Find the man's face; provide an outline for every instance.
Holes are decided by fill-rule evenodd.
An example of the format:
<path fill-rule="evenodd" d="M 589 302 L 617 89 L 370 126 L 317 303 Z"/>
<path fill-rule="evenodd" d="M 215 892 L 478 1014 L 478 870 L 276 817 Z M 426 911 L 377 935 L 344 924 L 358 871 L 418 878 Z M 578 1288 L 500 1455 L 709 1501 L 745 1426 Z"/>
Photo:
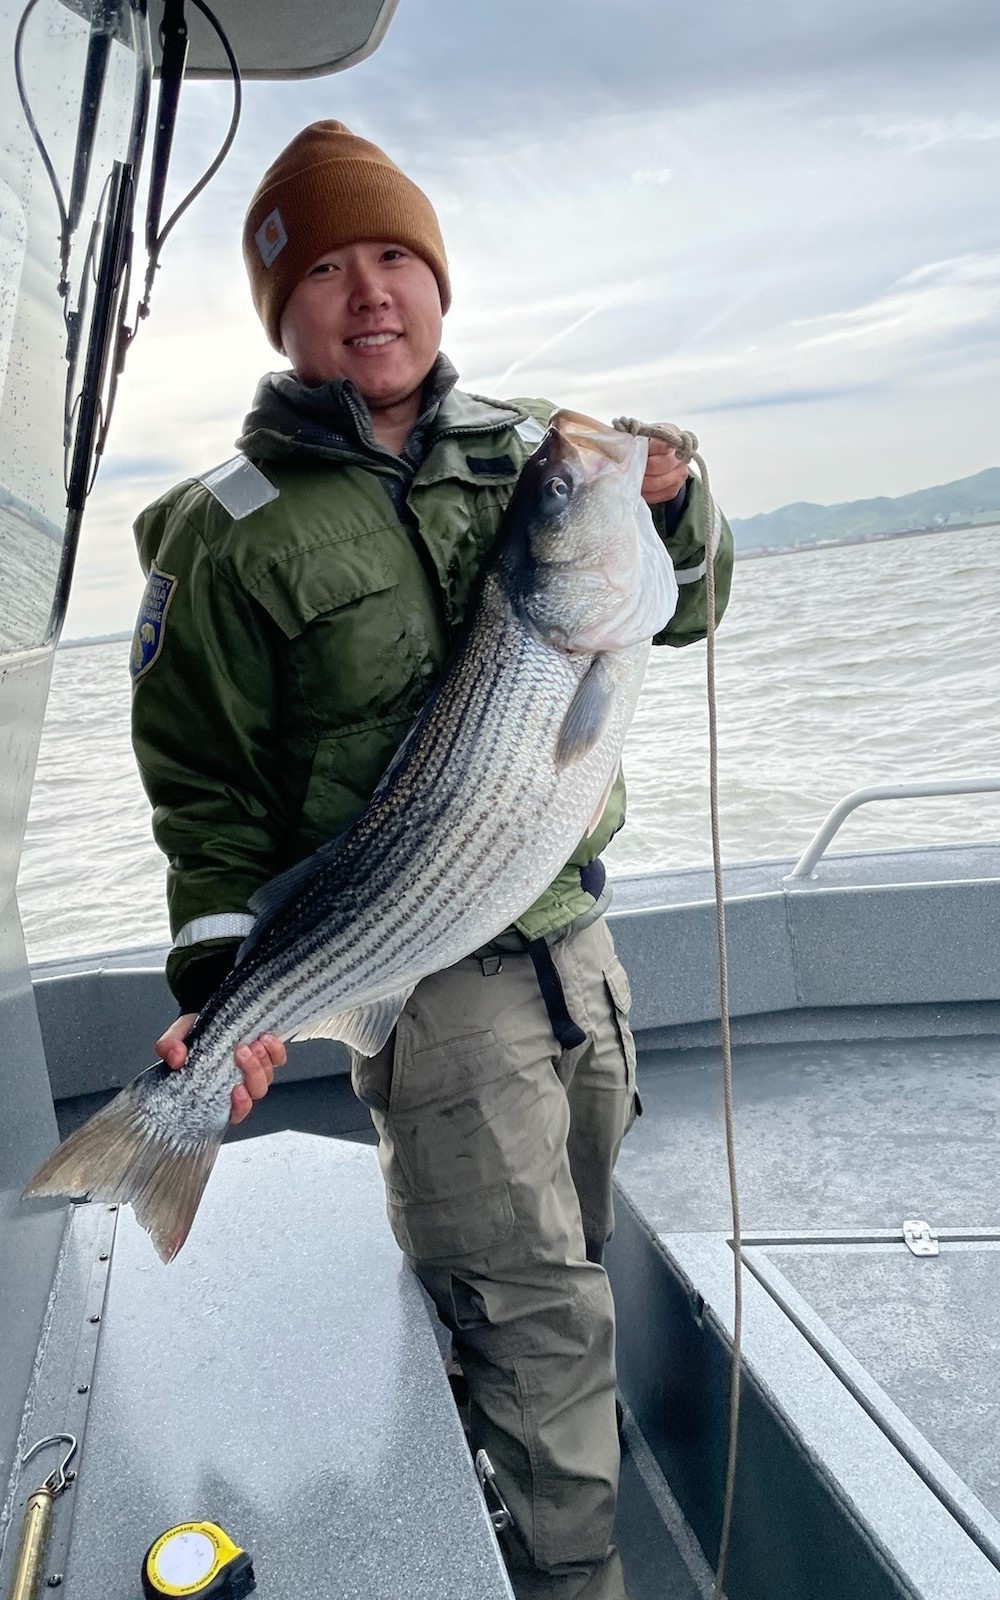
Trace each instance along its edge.
<path fill-rule="evenodd" d="M 437 281 L 429 264 L 406 247 L 390 243 L 365 241 L 326 253 L 318 259 L 294 289 L 283 312 L 279 329 L 284 349 L 301 381 L 312 384 L 350 378 L 373 410 L 397 404 L 418 390 L 438 355 L 443 318 Z"/>

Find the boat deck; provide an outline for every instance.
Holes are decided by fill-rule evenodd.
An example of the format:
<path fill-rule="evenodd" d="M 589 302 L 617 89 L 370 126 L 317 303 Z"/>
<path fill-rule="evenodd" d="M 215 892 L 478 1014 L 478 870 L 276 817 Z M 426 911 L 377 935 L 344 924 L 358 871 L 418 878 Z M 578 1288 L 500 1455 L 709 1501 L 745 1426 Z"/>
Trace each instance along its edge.
<path fill-rule="evenodd" d="M 737 1147 L 745 1254 L 740 1460 L 727 1591 L 740 1600 L 1000 1600 L 1000 1195 L 996 1145 L 1000 1119 L 1000 846 L 826 857 L 815 880 L 789 880 L 790 861 L 727 868 Z M 644 1111 L 625 1143 L 618 1167 L 617 1226 L 606 1257 L 617 1300 L 619 1375 L 626 1410 L 619 1534 L 632 1600 L 702 1600 L 711 1594 L 723 1499 L 733 1316 L 733 1252 L 724 1145 L 712 885 L 704 872 L 677 872 L 617 883 L 614 937 L 632 981 Z M 136 951 L 38 969 L 35 990 L 60 1129 L 65 1136 L 148 1060 L 149 1042 L 172 1015 L 159 952 Z M 335 1168 L 339 1141 L 371 1142 L 370 1119 L 351 1093 L 342 1046 L 320 1040 L 295 1046 L 289 1066 L 224 1154 L 235 1174 L 248 1137 L 317 1135 Z M 467 1459 L 425 1318 L 422 1362 L 441 1430 L 452 1435 L 456 1486 L 480 1562 L 496 1557 Z M 398 1272 L 371 1149 L 343 1154 L 367 1165 L 372 1259 L 388 1250 L 385 1271 Z M 911 1221 L 936 1236 L 937 1253 L 915 1254 L 903 1237 Z M 147 1256 L 115 1253 L 115 1270 L 158 1279 Z M 195 1260 L 194 1239 L 167 1278 L 178 1283 Z M 199 1349 L 219 1348 L 206 1323 Z M 282 1385 L 297 1393 L 301 1375 L 286 1373 Z"/>
<path fill-rule="evenodd" d="M 886 1039 L 742 1046 L 734 1053 L 734 1095 L 742 1220 L 745 1231 L 901 1229 L 904 1218 L 921 1217 L 940 1227 L 985 1230 L 999 1226 L 998 1137 L 1000 1130 L 1000 1040 L 990 1035 L 972 1038 Z M 685 1052 L 644 1051 L 639 1079 L 643 1113 L 623 1147 L 618 1166 L 618 1180 L 653 1229 L 670 1233 L 729 1231 L 730 1205 L 725 1160 L 720 1051 L 694 1048 Z"/>
<path fill-rule="evenodd" d="M 1000 1038 L 987 1035 L 746 1045 L 735 1053 L 734 1090 L 746 1270 L 744 1323 L 747 1388 L 733 1555 L 732 1592 L 757 1595 L 781 1592 L 809 1597 L 901 1593 L 941 1597 L 1000 1596 L 1000 1471 L 996 1450 L 1000 1397 L 1000 1192 L 997 1179 L 997 1131 L 1000 1124 Z M 619 1157 L 619 1228 L 608 1259 L 618 1298 L 622 1387 L 653 1452 L 706 1549 L 714 1550 L 718 1521 L 704 1509 L 720 1493 L 725 1421 L 716 1391 L 724 1386 L 732 1296 L 731 1227 L 718 1050 L 645 1051 L 639 1063 L 643 1112 Z M 915 1255 L 903 1241 L 904 1221 L 925 1221 L 939 1242 L 937 1255 Z M 776 1565 L 762 1557 L 761 1546 L 781 1555 Z"/>

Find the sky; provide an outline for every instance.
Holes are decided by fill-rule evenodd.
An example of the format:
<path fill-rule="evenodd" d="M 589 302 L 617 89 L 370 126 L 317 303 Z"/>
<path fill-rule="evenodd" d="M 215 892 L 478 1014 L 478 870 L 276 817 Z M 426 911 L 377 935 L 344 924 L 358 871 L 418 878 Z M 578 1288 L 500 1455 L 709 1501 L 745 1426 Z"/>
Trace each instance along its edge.
<path fill-rule="evenodd" d="M 110 443 L 85 522 L 66 638 L 130 628 L 142 586 L 129 527 L 139 509 L 180 478 L 198 474 L 229 456 L 261 373 L 285 364 L 268 345 L 251 306 L 238 243 L 245 206 L 273 155 L 309 120 L 335 116 L 383 147 L 432 198 L 445 236 L 455 294 L 443 341 L 467 388 L 500 396 L 539 395 L 607 418 L 622 411 L 696 431 L 722 506 L 740 517 L 801 500 L 828 502 L 907 492 L 1000 465 L 1000 96 L 1000 7 L 988 0 L 758 0 L 710 0 L 689 9 L 661 0 L 512 0 L 500 7 L 475 0 L 401 0 L 384 42 L 369 60 L 341 75 L 247 87 L 242 126 L 226 165 L 168 240 L 152 301 L 122 380 Z M 216 83 L 184 89 L 171 192 L 174 204 L 216 149 L 229 119 L 229 90 Z"/>

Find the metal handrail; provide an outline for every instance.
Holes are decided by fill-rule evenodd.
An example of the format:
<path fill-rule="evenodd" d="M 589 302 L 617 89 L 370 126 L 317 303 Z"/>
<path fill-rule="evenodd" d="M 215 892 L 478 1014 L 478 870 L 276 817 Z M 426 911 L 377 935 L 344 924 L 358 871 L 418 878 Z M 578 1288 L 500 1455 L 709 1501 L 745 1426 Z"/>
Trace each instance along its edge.
<path fill-rule="evenodd" d="M 892 784 L 872 786 L 857 790 L 848 795 L 833 808 L 788 876 L 791 880 L 811 877 L 815 866 L 849 814 L 860 806 L 874 800 L 897 799 L 965 793 L 1000 792 L 1000 776 L 951 780 L 926 781 L 907 784 Z"/>

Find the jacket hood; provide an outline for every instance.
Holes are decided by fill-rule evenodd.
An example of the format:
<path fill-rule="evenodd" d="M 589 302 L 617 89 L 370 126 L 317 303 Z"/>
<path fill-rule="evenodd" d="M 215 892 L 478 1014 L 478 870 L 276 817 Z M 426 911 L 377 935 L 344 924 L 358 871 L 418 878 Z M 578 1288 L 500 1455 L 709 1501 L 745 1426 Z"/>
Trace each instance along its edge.
<path fill-rule="evenodd" d="M 335 380 L 318 385 L 305 385 L 290 370 L 264 374 L 236 445 L 250 457 L 260 460 L 286 458 L 291 455 L 337 456 L 356 455 L 369 459 L 372 451 L 388 454 L 375 438 L 367 402 L 350 380 Z M 424 383 L 424 408 L 413 432 L 425 432 L 434 421 L 442 402 L 454 388 L 459 375 L 446 356 L 439 354 Z"/>

